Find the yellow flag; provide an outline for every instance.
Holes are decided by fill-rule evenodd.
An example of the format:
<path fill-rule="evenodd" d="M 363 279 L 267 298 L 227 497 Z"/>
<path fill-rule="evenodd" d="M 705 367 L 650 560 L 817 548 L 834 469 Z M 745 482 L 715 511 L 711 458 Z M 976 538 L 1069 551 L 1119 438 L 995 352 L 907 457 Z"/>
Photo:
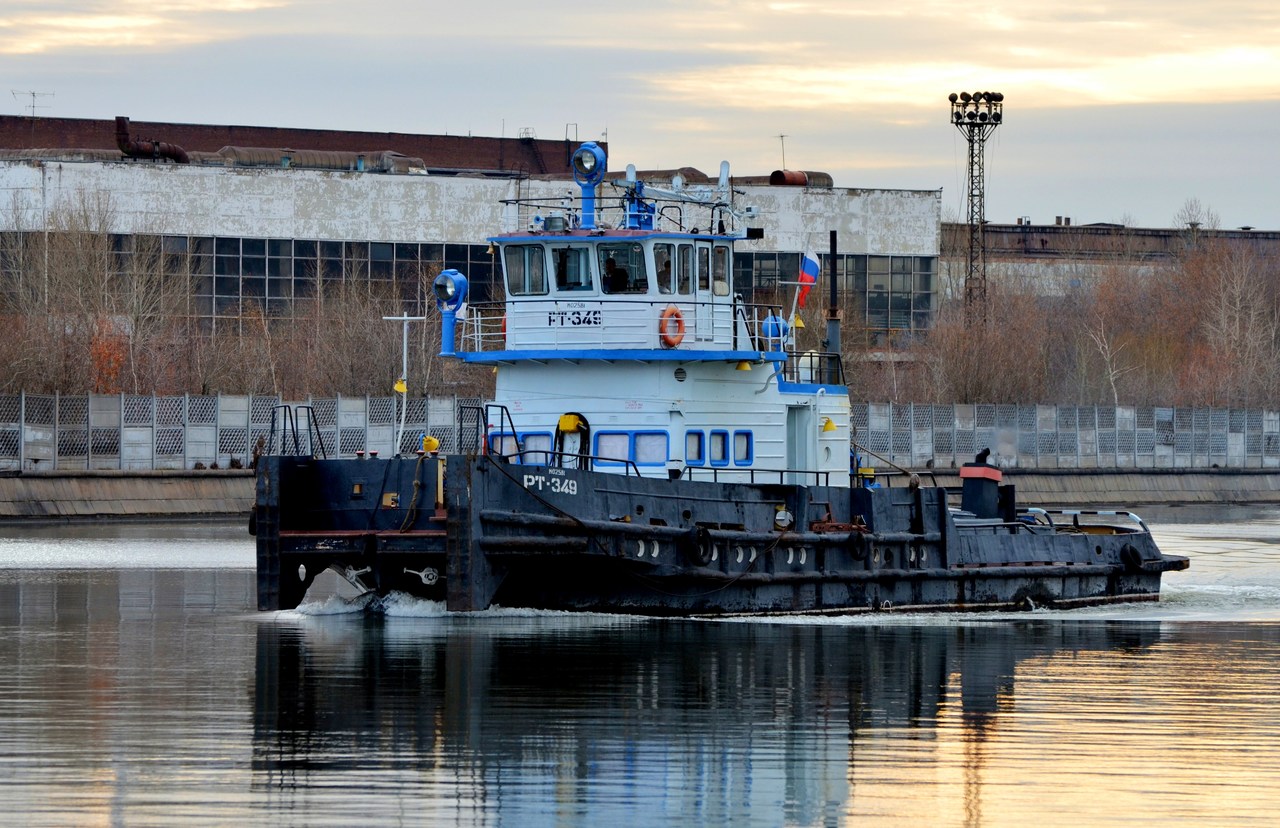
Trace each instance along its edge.
<path fill-rule="evenodd" d="M 403 394 L 407 393 L 407 386 L 404 378 L 398 378 L 394 385 L 393 389 L 395 392 Z"/>

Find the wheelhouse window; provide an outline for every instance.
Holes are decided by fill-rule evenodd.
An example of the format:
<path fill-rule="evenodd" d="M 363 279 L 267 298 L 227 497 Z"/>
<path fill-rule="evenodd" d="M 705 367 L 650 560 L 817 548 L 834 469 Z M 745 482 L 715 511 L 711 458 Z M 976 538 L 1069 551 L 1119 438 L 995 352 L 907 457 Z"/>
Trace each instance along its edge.
<path fill-rule="evenodd" d="M 545 271 L 545 251 L 541 245 L 512 245 L 504 248 L 504 261 L 506 274 L 508 295 L 516 296 L 527 295 L 542 295 L 547 293 L 548 289 Z"/>
<path fill-rule="evenodd" d="M 676 281 L 674 264 L 675 256 L 675 245 L 664 243 L 654 245 L 654 259 L 656 270 L 656 282 L 660 294 L 672 294 L 676 292 Z"/>
<path fill-rule="evenodd" d="M 710 267 L 709 263 L 710 255 L 710 249 L 706 247 L 700 247 L 698 250 L 698 288 L 699 292 L 704 292 L 710 290 Z"/>
<path fill-rule="evenodd" d="M 591 291 L 593 286 L 588 249 L 584 247 L 566 247 L 552 248 L 552 255 L 555 271 L 556 288 L 558 292 Z"/>
<path fill-rule="evenodd" d="M 730 292 L 729 274 L 731 258 L 728 246 L 718 245 L 713 248 L 711 264 L 712 282 L 712 291 L 715 296 L 728 296 Z"/>
<path fill-rule="evenodd" d="M 679 244 L 678 290 L 679 294 L 685 296 L 691 295 L 694 276 L 695 271 L 693 245 L 689 244 Z"/>
<path fill-rule="evenodd" d="M 643 249 L 640 245 L 632 243 L 602 244 L 598 247 L 599 266 L 602 290 L 607 294 L 638 293 L 647 293 L 649 283 Z"/>

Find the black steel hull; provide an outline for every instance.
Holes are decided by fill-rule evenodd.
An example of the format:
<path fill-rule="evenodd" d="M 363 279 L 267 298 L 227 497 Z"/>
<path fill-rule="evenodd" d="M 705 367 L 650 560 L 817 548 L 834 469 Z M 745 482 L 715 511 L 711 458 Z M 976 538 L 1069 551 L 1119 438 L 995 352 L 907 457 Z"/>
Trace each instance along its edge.
<path fill-rule="evenodd" d="M 1048 525 L 1022 520 L 956 520 L 942 488 L 852 489 L 818 486 L 653 479 L 585 471 L 509 464 L 490 457 L 438 457 L 347 460 L 267 456 L 260 458 L 255 512 L 260 610 L 297 607 L 317 574 L 331 568 L 380 595 L 398 591 L 445 602 L 452 611 L 481 610 L 493 605 L 668 615 L 704 614 L 835 613 L 913 609 L 960 610 L 1013 609 L 1158 599 L 1162 572 L 1186 568 L 1186 558 L 1162 555 L 1145 527 Z"/>

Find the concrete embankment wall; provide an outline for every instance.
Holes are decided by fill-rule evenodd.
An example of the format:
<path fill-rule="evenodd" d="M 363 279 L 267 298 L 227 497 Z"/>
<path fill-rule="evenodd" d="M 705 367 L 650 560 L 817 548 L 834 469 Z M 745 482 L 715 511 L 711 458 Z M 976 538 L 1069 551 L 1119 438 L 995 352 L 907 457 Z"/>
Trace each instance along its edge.
<path fill-rule="evenodd" d="M 254 497 L 254 480 L 252 470 L 230 470 L 186 471 L 63 471 L 31 473 L 0 477 L 0 522 L 23 521 L 45 521 L 54 522 L 101 519 L 168 520 L 217 519 L 248 516 Z"/>
<path fill-rule="evenodd" d="M 198 471 L 114 471 L 42 472 L 0 477 L 0 522 L 133 519 L 138 520 L 247 519 L 255 495 L 252 470 L 202 470 Z M 1004 482 L 1014 483 L 1021 504 L 1078 508 L 1114 508 L 1166 503 L 1280 503 L 1280 470 L 1165 470 L 1007 471 Z M 942 472 L 921 471 L 922 484 L 958 487 L 961 481 L 953 470 Z M 906 485 L 904 476 L 890 479 L 891 486 Z"/>
<path fill-rule="evenodd" d="M 1074 508 L 1114 508 L 1158 504 L 1229 503 L 1252 504 L 1280 503 L 1280 471 L 1227 469 L 1183 470 L 1068 470 L 1006 471 L 1004 482 L 1015 485 L 1018 502 L 1023 505 L 1054 506 Z M 947 473 L 920 471 L 922 484 L 959 487 L 961 483 L 956 473 L 949 469 Z M 897 477 L 892 485 L 902 485 L 904 480 Z"/>

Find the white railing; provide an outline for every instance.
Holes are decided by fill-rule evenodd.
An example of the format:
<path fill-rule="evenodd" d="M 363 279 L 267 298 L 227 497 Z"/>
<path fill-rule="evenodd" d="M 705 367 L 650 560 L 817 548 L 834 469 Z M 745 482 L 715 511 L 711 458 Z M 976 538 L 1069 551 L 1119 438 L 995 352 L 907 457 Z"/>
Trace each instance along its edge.
<path fill-rule="evenodd" d="M 499 302 L 471 304 L 459 326 L 456 349 L 466 352 L 538 350 L 627 349 L 664 349 L 676 347 L 686 350 L 782 351 L 782 341 L 778 338 L 781 309 L 775 306 L 738 304 L 727 301 L 693 302 L 689 296 L 567 300 L 561 299 L 525 299 L 508 303 Z"/>

